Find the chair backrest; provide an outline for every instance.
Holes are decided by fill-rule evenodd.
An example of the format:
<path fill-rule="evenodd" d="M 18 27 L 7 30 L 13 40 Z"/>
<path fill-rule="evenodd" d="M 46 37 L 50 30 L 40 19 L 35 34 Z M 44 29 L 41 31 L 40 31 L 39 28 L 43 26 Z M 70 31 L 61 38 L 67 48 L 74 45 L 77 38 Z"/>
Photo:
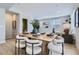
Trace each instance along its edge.
<path fill-rule="evenodd" d="M 29 39 L 26 37 L 26 41 L 27 45 L 32 46 L 32 44 L 36 44 L 34 45 L 38 46 L 42 44 L 42 41 L 38 40 L 35 40 Z"/>
<path fill-rule="evenodd" d="M 56 39 L 55 38 L 53 43 L 56 45 L 62 45 L 60 44 L 64 43 L 64 38 L 60 37 L 62 38 Z"/>
<path fill-rule="evenodd" d="M 15 43 L 24 44 L 25 44 L 25 40 L 24 39 L 26 38 L 19 35 L 16 35 L 16 38 Z"/>
<path fill-rule="evenodd" d="M 26 38 L 19 35 L 16 35 L 16 39 L 19 39 L 24 40 Z"/>

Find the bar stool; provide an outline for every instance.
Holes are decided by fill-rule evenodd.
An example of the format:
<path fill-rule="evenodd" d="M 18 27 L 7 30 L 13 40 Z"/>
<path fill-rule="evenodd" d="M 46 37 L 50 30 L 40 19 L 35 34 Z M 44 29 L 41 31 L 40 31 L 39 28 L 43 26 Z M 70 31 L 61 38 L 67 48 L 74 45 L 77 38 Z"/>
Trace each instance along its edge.
<path fill-rule="evenodd" d="M 38 40 L 34 40 L 26 38 L 26 53 L 30 55 L 35 55 L 41 53 L 42 51 L 41 44 L 42 46 L 42 41 Z"/>
<path fill-rule="evenodd" d="M 15 55 L 17 51 L 16 50 L 18 50 L 18 55 L 19 53 L 21 50 L 21 49 L 25 47 L 25 40 L 24 39 L 26 38 L 19 35 L 16 35 L 16 40 L 15 45 Z"/>

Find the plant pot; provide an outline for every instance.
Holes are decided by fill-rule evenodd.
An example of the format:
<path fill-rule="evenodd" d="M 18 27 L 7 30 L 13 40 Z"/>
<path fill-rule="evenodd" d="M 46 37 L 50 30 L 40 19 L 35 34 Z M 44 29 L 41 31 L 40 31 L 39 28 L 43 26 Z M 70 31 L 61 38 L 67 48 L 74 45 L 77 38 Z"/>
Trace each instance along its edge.
<path fill-rule="evenodd" d="M 32 33 L 36 34 L 37 32 L 37 30 L 35 29 L 33 29 Z"/>

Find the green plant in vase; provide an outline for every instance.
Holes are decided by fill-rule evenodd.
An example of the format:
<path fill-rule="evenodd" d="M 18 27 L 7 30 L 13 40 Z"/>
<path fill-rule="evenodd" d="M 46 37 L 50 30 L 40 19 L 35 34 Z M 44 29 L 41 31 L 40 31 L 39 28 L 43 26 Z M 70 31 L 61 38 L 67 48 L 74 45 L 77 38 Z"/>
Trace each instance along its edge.
<path fill-rule="evenodd" d="M 40 24 L 39 26 L 39 21 L 35 19 L 34 20 L 33 19 L 31 23 L 33 27 L 33 33 L 35 33 L 39 32 Z"/>

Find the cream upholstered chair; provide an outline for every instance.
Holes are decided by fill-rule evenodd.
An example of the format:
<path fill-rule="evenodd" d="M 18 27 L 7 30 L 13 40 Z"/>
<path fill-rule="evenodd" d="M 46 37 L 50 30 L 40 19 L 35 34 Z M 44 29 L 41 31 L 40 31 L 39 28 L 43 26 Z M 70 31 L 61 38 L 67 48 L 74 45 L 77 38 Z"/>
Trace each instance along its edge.
<path fill-rule="evenodd" d="M 27 38 L 26 39 L 26 53 L 32 55 L 38 54 L 41 53 L 42 49 L 41 47 L 42 43 L 42 41 L 38 40 L 32 40 L 31 38 L 31 40 Z"/>
<path fill-rule="evenodd" d="M 25 40 L 24 39 L 26 38 L 19 35 L 16 35 L 16 40 L 15 45 L 15 55 L 17 51 L 16 50 L 17 48 L 18 50 L 18 55 L 20 51 L 21 52 L 20 50 L 25 47 Z"/>
<path fill-rule="evenodd" d="M 64 53 L 64 39 L 62 37 L 58 39 L 54 39 L 54 41 L 53 41 L 48 44 L 49 54 L 56 55 L 63 55 Z"/>

